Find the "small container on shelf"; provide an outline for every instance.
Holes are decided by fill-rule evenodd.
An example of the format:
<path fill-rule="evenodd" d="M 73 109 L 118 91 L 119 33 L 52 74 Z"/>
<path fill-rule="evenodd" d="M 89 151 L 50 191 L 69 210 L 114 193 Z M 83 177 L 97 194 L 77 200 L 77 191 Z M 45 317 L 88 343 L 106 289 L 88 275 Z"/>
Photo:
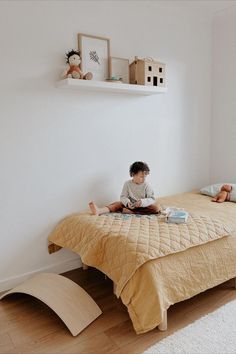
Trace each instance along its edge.
<path fill-rule="evenodd" d="M 106 79 L 106 82 L 123 83 L 122 78 L 117 77 L 113 76 L 110 78 Z"/>

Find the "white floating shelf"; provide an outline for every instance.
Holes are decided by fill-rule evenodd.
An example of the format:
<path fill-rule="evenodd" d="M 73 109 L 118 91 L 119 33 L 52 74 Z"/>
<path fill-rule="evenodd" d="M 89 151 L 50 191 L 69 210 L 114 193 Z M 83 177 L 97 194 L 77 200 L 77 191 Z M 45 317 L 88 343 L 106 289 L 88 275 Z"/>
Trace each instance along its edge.
<path fill-rule="evenodd" d="M 89 80 L 84 80 L 68 78 L 58 82 L 57 85 L 58 87 L 79 90 L 96 91 L 116 93 L 121 93 L 139 95 L 150 95 L 164 93 L 168 90 L 164 87 L 158 87 L 139 85 L 128 84 L 122 83 L 97 81 Z"/>

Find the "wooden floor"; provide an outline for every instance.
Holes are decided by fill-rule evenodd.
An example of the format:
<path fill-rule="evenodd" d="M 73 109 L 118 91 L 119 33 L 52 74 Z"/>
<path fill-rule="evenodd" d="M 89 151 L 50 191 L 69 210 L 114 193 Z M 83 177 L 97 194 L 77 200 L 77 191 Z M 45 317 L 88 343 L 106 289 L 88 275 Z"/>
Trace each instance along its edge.
<path fill-rule="evenodd" d="M 174 305 L 168 310 L 168 331 L 162 333 L 156 329 L 141 335 L 136 335 L 125 307 L 112 293 L 112 281 L 104 279 L 104 275 L 93 269 L 86 271 L 79 269 L 63 274 L 84 288 L 93 298 L 102 309 L 103 314 L 81 333 L 77 337 L 73 337 L 65 326 L 52 310 L 35 298 L 21 294 L 15 294 L 0 302 L 0 354 L 31 353 L 54 354 L 75 354 L 79 353 L 90 354 L 108 354 L 112 353 L 121 354 L 139 354 L 149 347 L 174 331 L 187 325 L 206 314 L 211 312 L 230 301 L 236 299 L 236 291 L 233 287 L 233 281 L 229 281 L 215 288 L 198 295 L 191 299 Z"/>

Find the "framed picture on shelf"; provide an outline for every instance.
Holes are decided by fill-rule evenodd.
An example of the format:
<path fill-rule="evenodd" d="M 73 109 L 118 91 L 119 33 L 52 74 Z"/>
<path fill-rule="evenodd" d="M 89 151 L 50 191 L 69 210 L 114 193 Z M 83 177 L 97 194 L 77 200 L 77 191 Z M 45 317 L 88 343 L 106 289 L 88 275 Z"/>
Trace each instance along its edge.
<path fill-rule="evenodd" d="M 79 33 L 78 36 L 78 45 L 81 55 L 81 70 L 85 73 L 92 72 L 94 80 L 99 81 L 105 81 L 110 75 L 109 63 L 110 51 L 110 40 L 107 38 L 100 37 Z"/>
<path fill-rule="evenodd" d="M 115 57 L 110 57 L 110 78 L 114 78 L 112 79 L 123 81 L 121 82 L 129 84 L 129 60 L 127 59 Z"/>

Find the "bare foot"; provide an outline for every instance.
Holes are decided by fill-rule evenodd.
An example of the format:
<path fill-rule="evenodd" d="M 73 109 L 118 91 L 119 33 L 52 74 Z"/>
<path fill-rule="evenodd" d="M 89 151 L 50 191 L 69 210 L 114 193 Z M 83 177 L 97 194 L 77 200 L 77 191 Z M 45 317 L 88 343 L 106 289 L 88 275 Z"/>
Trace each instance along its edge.
<path fill-rule="evenodd" d="M 129 214 L 133 214 L 135 213 L 130 210 L 131 209 L 126 208 L 123 208 L 122 211 L 122 213 Z"/>
<path fill-rule="evenodd" d="M 92 202 L 89 203 L 89 207 L 93 215 L 99 215 L 99 209 L 96 204 L 92 201 Z"/>

